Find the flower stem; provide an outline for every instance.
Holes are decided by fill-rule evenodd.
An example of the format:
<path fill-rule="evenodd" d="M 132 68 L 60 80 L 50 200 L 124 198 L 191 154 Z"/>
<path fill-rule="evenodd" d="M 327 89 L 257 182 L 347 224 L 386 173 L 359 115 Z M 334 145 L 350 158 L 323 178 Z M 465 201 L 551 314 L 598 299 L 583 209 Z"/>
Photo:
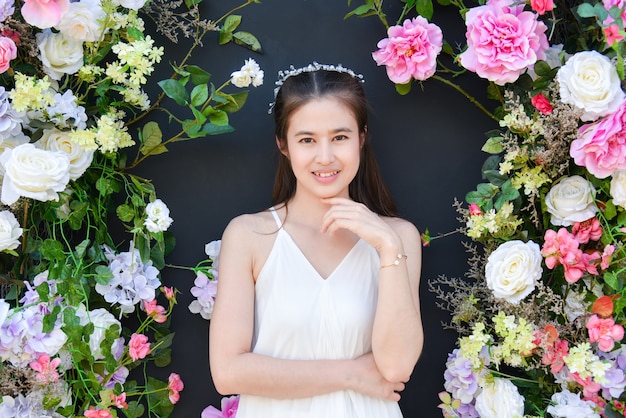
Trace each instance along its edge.
<path fill-rule="evenodd" d="M 433 75 L 432 78 L 441 82 L 453 88 L 466 97 L 469 101 L 480 109 L 484 113 L 490 118 L 496 121 L 499 121 L 499 119 L 495 117 L 495 115 L 488 110 L 477 100 L 459 85 L 448 80 L 442 77 L 437 75 Z"/>

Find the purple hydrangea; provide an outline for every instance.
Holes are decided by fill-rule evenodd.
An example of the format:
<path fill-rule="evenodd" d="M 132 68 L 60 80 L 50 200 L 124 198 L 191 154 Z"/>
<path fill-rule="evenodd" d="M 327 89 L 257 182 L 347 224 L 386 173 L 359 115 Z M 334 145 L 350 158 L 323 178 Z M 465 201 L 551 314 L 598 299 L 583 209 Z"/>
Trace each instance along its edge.
<path fill-rule="evenodd" d="M 8 17 L 12 16 L 15 11 L 14 4 L 14 0 L 0 0 L 0 22 L 4 22 Z"/>
<path fill-rule="evenodd" d="M 217 291 L 217 280 L 211 280 L 207 275 L 202 272 L 198 272 L 194 284 L 190 291 L 192 295 L 196 297 L 197 299 L 191 302 L 188 308 L 192 313 L 197 314 L 199 313 L 203 318 L 209 320 L 211 317 Z"/>
<path fill-rule="evenodd" d="M 141 259 L 139 251 L 133 247 L 131 243 L 131 251 L 117 254 L 109 247 L 104 245 L 105 255 L 109 263 L 109 269 L 113 274 L 114 277 L 106 284 L 96 284 L 95 289 L 110 304 L 119 304 L 121 313 L 132 313 L 135 309 L 135 305 L 142 301 L 150 302 L 156 297 L 156 290 L 161 284 L 159 277 L 159 270 L 152 265 L 152 261 L 150 260 L 144 264 Z"/>
<path fill-rule="evenodd" d="M 9 98 L 9 94 L 4 87 L 0 86 L 0 144 L 6 139 L 12 138 L 18 136 L 23 136 L 21 119 L 12 107 Z M 0 18 L 2 13 L 2 6 L 0 2 Z"/>
<path fill-rule="evenodd" d="M 478 381 L 478 376 L 473 372 L 472 368 L 471 361 L 459 355 L 459 349 L 455 349 L 452 353 L 449 354 L 444 375 L 445 380 L 444 385 L 445 389 L 452 394 L 453 398 L 458 399 L 464 404 L 470 404 L 474 399 L 475 394 L 479 388 Z"/>

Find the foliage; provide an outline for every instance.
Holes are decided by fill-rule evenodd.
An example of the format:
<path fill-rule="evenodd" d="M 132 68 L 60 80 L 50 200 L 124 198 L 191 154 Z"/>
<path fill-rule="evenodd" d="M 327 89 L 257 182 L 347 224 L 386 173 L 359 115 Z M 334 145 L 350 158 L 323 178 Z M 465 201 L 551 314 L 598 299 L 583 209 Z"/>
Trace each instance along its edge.
<path fill-rule="evenodd" d="M 0 396 L 1 417 L 44 416 L 129 417 L 170 415 L 184 385 L 177 373 L 170 373 L 167 382 L 149 375 L 148 365 L 169 366 L 174 335 L 169 329 L 169 317 L 176 303 L 176 289 L 161 286 L 160 272 L 176 241 L 168 230 L 172 221 L 166 204 L 158 198 L 152 181 L 133 174 L 132 170 L 147 158 L 168 152 L 171 143 L 230 132 L 229 114 L 238 111 L 246 103 L 247 91 L 226 92 L 229 84 L 242 87 L 261 85 L 264 74 L 251 58 L 223 84 L 213 84 L 209 71 L 187 62 L 208 33 L 216 33 L 220 44 L 234 42 L 257 52 L 262 48 L 252 33 L 239 30 L 241 19 L 235 11 L 258 1 L 247 0 L 216 20 L 201 19 L 198 0 L 181 2 L 132 0 L 62 0 L 18 2 L 7 0 L 0 4 L 0 170 L 2 179 L 0 217 Z M 162 93 L 152 102 L 143 89 L 166 51 L 145 31 L 144 18 L 153 19 L 159 32 L 172 41 L 187 37 L 188 52 L 179 64 L 172 64 L 172 77 L 158 82 Z M 152 114 L 160 113 L 179 131 L 166 139 Z M 202 263 L 192 269 L 209 272 Z"/>

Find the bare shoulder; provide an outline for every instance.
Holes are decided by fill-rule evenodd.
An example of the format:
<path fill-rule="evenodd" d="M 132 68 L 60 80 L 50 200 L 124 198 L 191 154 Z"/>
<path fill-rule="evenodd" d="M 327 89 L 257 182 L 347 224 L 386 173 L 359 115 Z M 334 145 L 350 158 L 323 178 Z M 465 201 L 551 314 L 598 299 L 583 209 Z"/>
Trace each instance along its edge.
<path fill-rule="evenodd" d="M 420 243 L 421 240 L 419 231 L 413 223 L 409 221 L 402 218 L 396 217 L 383 217 L 386 223 L 402 238 L 403 242 L 408 243 Z"/>
<path fill-rule="evenodd" d="M 262 212 L 247 214 L 243 214 L 236 217 L 231 220 L 225 230 L 225 235 L 234 235 L 240 237 L 248 237 L 254 235 L 264 235 L 271 234 L 276 231 L 277 227 L 272 215 L 269 211 L 262 211 Z"/>

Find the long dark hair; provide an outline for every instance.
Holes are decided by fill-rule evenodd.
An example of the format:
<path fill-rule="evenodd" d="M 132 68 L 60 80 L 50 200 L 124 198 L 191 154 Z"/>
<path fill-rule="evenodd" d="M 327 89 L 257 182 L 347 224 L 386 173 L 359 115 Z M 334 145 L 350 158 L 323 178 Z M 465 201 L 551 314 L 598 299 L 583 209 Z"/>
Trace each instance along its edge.
<path fill-rule="evenodd" d="M 286 136 L 291 115 L 303 105 L 314 99 L 330 97 L 338 99 L 352 111 L 356 119 L 360 135 L 365 139 L 361 148 L 359 168 L 355 177 L 349 186 L 349 195 L 353 200 L 364 204 L 375 213 L 386 216 L 397 216 L 397 210 L 390 193 L 383 180 L 370 143 L 367 131 L 368 121 L 368 107 L 363 87 L 358 79 L 349 74 L 336 71 L 316 70 L 289 77 L 284 82 L 277 95 L 273 109 L 275 117 L 275 134 L 281 148 L 287 148 L 287 140 Z M 289 159 L 279 152 L 279 162 L 274 184 L 272 199 L 272 205 L 286 204 L 294 195 L 296 190 L 296 180 Z"/>

